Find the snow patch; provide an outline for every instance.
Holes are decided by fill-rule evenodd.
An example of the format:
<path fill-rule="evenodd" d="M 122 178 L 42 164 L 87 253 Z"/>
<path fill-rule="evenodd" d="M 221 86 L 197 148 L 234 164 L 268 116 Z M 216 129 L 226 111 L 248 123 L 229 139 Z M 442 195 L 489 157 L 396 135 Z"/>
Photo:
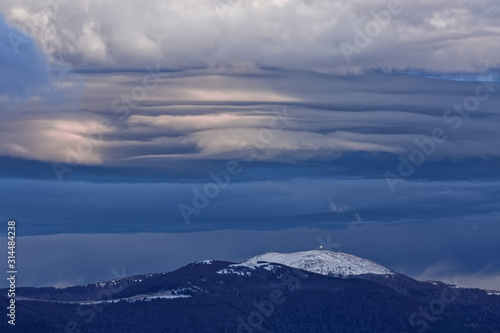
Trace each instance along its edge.
<path fill-rule="evenodd" d="M 326 250 L 314 250 L 292 253 L 268 253 L 254 257 L 242 263 L 236 265 L 250 267 L 260 267 L 264 264 L 269 263 L 275 263 L 324 275 L 344 276 L 368 274 L 389 275 L 395 274 L 392 271 L 376 263 L 369 260 L 360 258 L 349 254 L 338 252 L 334 252 Z"/>
<path fill-rule="evenodd" d="M 254 270 L 260 268 L 270 271 L 274 271 L 277 266 L 266 262 L 259 262 L 255 263 L 251 262 L 244 262 L 242 263 L 229 265 L 229 268 L 223 269 L 216 272 L 219 274 L 235 274 L 243 276 L 251 276 L 251 272 L 248 269 Z"/>
<path fill-rule="evenodd" d="M 244 276 L 251 276 L 251 272 L 249 271 L 236 270 L 236 269 L 229 268 L 227 269 L 222 269 L 216 272 L 218 274 L 234 274 Z"/>
<path fill-rule="evenodd" d="M 245 267 L 249 268 L 253 270 L 257 268 L 262 268 L 270 271 L 274 271 L 274 268 L 279 266 L 270 264 L 269 262 L 251 262 L 247 261 L 242 263 L 237 264 L 233 264 L 228 267 Z"/>
<path fill-rule="evenodd" d="M 130 302 L 145 301 L 150 301 L 153 299 L 167 299 L 186 298 L 191 297 L 190 295 L 176 294 L 172 294 L 170 291 L 165 293 L 157 294 L 139 295 L 128 297 L 123 298 L 106 300 L 84 301 L 49 301 L 52 302 L 68 304 L 72 304 L 89 305 L 107 303 L 116 303 L 122 301 Z"/>

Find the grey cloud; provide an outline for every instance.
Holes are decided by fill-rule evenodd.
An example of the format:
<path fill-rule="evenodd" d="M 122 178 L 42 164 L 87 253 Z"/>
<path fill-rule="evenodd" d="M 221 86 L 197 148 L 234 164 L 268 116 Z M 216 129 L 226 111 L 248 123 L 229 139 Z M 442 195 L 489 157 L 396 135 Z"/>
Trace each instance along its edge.
<path fill-rule="evenodd" d="M 487 180 L 471 182 L 463 180 L 426 182 L 409 180 L 398 185 L 396 194 L 390 191 L 384 179 L 340 179 L 331 177 L 299 178 L 276 180 L 274 175 L 263 176 L 261 181 L 248 180 L 245 170 L 241 175 L 232 177 L 229 186 L 220 190 L 219 195 L 212 199 L 201 213 L 192 216 L 190 225 L 186 225 L 179 209 L 181 202 L 192 207 L 195 190 L 204 191 L 205 185 L 215 180 L 209 178 L 195 182 L 178 179 L 170 182 L 136 183 L 54 182 L 50 181 L 2 180 L 1 185 L 7 195 L 0 204 L 0 218 L 5 220 L 16 216 L 25 228 L 20 232 L 25 235 L 60 233 L 102 233 L 151 231 L 156 232 L 196 231 L 226 229 L 285 229 L 297 226 L 310 226 L 319 225 L 343 227 L 358 219 L 355 213 L 367 224 L 428 223 L 435 221 L 460 222 L 488 222 L 497 219 L 500 208 L 498 191 L 490 190 L 491 186 L 498 186 L 498 181 Z M 344 214 L 339 214 L 338 203 L 350 207 Z M 336 212 L 332 211 L 329 199 L 336 204 Z M 26 197 L 28 190 L 31 195 Z"/>
<path fill-rule="evenodd" d="M 51 6 L 44 6 L 35 0 L 31 0 L 21 4 L 11 0 L 2 2 L 0 8 L 11 22 L 28 30 L 52 57 L 60 57 L 81 68 L 95 67 L 140 68 L 157 63 L 166 68 L 221 67 L 235 68 L 253 66 L 280 67 L 342 73 L 357 72 L 374 68 L 408 70 L 413 69 L 441 72 L 469 72 L 486 71 L 499 65 L 496 51 L 499 45 L 498 32 L 500 28 L 497 18 L 498 6 L 494 0 L 468 1 L 401 1 L 402 12 L 395 11 L 387 25 L 383 23 L 370 33 L 370 25 L 378 24 L 374 14 L 392 7 L 393 1 L 386 0 L 345 2 L 341 1 L 257 0 L 226 1 L 222 0 L 157 1 L 143 2 L 132 0 L 116 4 L 111 1 L 56 2 Z M 341 43 L 348 43 L 357 49 L 348 64 L 341 49 Z M 369 35 L 366 41 L 356 42 L 358 28 Z"/>
<path fill-rule="evenodd" d="M 0 154 L 51 162 L 123 166 L 159 164 L 164 166 L 181 161 L 238 159 L 245 160 L 251 156 L 258 161 L 289 163 L 336 160 L 345 153 L 358 152 L 400 154 L 406 158 L 417 147 L 415 140 L 428 140 L 435 128 L 442 128 L 447 137 L 426 160 L 433 161 L 479 158 L 494 158 L 500 156 L 497 126 L 500 103 L 500 88 L 496 82 L 486 83 L 495 91 L 465 118 L 457 113 L 445 114 L 456 104 L 462 104 L 470 96 L 474 96 L 478 83 L 437 80 L 406 75 L 371 74 L 360 77 L 354 76 L 341 77 L 290 72 L 260 71 L 248 75 L 234 75 L 220 72 L 190 71 L 175 73 L 159 73 L 162 83 L 140 98 L 127 102 L 135 88 L 140 88 L 146 73 L 97 73 L 82 74 L 86 84 L 80 113 L 55 112 L 50 108 L 34 101 L 24 106 L 19 113 L 19 118 L 14 118 L 2 124 Z"/>

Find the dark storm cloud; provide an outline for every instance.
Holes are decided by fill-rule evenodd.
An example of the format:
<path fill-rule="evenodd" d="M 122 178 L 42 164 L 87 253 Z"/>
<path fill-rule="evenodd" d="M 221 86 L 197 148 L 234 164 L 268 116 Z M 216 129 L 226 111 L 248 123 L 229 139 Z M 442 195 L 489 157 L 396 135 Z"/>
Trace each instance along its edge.
<path fill-rule="evenodd" d="M 167 183 L 145 184 L 138 183 L 122 184 L 71 182 L 60 183 L 45 181 L 13 180 L 1 180 L 2 187 L 6 195 L 0 204 L 3 219 L 17 218 L 20 222 L 19 233 L 25 235 L 68 233 L 158 232 L 187 232 L 222 229 L 284 229 L 303 226 L 326 226 L 343 228 L 352 224 L 390 224 L 439 221 L 455 222 L 462 221 L 491 221 L 498 218 L 500 192 L 494 189 L 498 181 L 445 181 L 441 182 L 409 181 L 399 185 L 396 193 L 390 192 L 384 179 L 334 179 L 325 177 L 313 179 L 268 180 L 235 182 L 224 188 L 196 215 L 190 216 L 190 225 L 186 224 L 179 207 L 180 202 L 197 208 L 193 200 L 197 188 L 202 194 L 207 183 Z M 345 207 L 340 210 L 334 207 Z"/>

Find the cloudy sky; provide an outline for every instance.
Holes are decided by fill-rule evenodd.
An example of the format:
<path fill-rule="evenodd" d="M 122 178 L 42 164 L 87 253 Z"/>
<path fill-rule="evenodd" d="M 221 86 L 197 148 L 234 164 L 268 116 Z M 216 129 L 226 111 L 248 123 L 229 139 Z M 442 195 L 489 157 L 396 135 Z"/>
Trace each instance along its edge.
<path fill-rule="evenodd" d="M 211 258 L 238 261 L 263 252 L 308 250 L 323 245 L 377 261 L 390 268 L 419 279 L 439 279 L 463 285 L 500 289 L 499 233 L 500 189 L 500 83 L 500 7 L 495 0 L 348 1 L 294 0 L 79 1 L 75 3 L 64 0 L 50 2 L 2 0 L 0 8 L 0 219 L 18 221 L 20 285 L 61 286 L 112 279 L 117 271 L 133 274 L 171 270 L 196 260 Z"/>

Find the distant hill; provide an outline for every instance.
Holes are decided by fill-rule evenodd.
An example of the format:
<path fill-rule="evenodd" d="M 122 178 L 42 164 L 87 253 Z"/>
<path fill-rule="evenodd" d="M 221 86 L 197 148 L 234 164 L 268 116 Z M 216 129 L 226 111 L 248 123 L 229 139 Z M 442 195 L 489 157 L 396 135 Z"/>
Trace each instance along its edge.
<path fill-rule="evenodd" d="M 434 332 L 438 333 L 477 332 L 500 332 L 500 295 L 482 290 L 461 288 L 438 282 L 420 282 L 390 270 L 371 261 L 351 255 L 326 251 L 308 251 L 288 254 L 267 253 L 240 263 L 207 260 L 190 264 L 173 272 L 132 276 L 107 282 L 61 289 L 49 288 L 18 288 L 17 293 L 16 331 L 21 332 L 214 332 L 281 332 L 285 333 L 304 332 L 343 332 L 347 333 L 366 332 Z M 7 331 L 7 320 L 0 321 L 1 332 Z M 5 309 L 9 300 L 2 295 L 0 305 Z M 1 294 L 6 295 L 5 288 Z"/>

